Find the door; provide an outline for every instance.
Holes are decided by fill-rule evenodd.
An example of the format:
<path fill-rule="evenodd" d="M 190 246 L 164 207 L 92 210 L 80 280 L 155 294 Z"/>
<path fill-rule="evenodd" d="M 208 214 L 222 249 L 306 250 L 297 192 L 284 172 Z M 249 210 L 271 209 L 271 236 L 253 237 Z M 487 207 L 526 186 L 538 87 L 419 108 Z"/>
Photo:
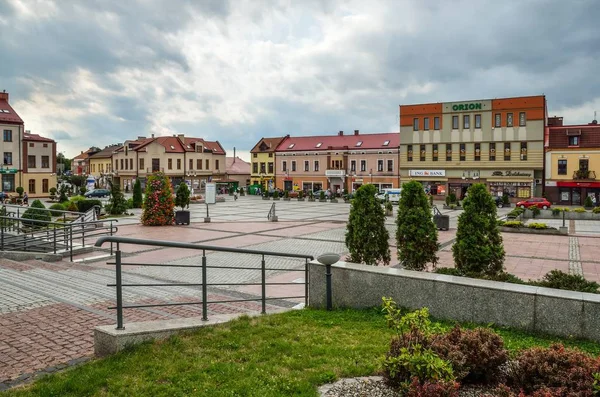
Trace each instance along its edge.
<path fill-rule="evenodd" d="M 576 205 L 578 206 L 582 204 L 581 201 L 581 191 L 579 188 L 576 188 L 572 189 L 571 201 L 571 205 Z"/>
<path fill-rule="evenodd" d="M 160 159 L 152 159 L 152 172 L 159 172 L 160 170 Z"/>
<path fill-rule="evenodd" d="M 293 187 L 293 182 L 291 181 L 284 181 L 284 190 L 288 191 L 292 191 Z"/>

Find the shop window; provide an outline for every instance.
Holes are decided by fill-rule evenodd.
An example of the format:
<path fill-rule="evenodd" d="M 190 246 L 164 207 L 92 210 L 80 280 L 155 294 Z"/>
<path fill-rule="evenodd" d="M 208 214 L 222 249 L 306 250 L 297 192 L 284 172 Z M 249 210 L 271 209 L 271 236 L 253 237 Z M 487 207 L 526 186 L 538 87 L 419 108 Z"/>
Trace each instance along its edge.
<path fill-rule="evenodd" d="M 518 198 L 529 198 L 531 194 L 531 190 L 530 187 L 519 187 L 518 190 Z"/>
<path fill-rule="evenodd" d="M 424 130 L 427 131 L 430 129 L 429 121 L 429 117 L 425 117 L 424 120 Z"/>
<path fill-rule="evenodd" d="M 474 158 L 475 161 L 480 161 L 481 153 L 481 144 L 479 143 L 475 143 L 475 147 Z"/>
<path fill-rule="evenodd" d="M 477 129 L 481 129 L 481 115 L 479 114 L 477 114 L 473 117 L 475 117 L 475 128 Z"/>
<path fill-rule="evenodd" d="M 296 161 L 292 161 L 291 164 L 291 171 L 294 172 L 296 171 Z"/>
<path fill-rule="evenodd" d="M 407 148 L 407 161 L 412 162 L 413 160 L 413 145 L 408 145 Z"/>
<path fill-rule="evenodd" d="M 34 194 L 36 193 L 35 188 L 35 179 L 29 179 L 28 184 L 28 190 L 30 194 Z"/>
<path fill-rule="evenodd" d="M 496 159 L 496 144 L 495 142 L 491 142 L 490 144 L 489 142 L 489 160 L 491 161 L 495 161 Z"/>
<path fill-rule="evenodd" d="M 460 143 L 460 161 L 465 161 L 466 159 L 466 146 L 463 142 L 461 145 Z"/>
<path fill-rule="evenodd" d="M 452 144 L 446 144 L 446 161 L 452 161 Z"/>
<path fill-rule="evenodd" d="M 14 192 L 15 190 L 15 175 L 13 174 L 4 174 L 0 177 L 2 177 L 2 190 L 5 192 Z"/>
<path fill-rule="evenodd" d="M 285 172 L 287 171 L 287 161 L 282 161 L 282 171 Z"/>
<path fill-rule="evenodd" d="M 314 171 L 317 172 L 319 171 L 319 161 L 314 161 Z"/>
<path fill-rule="evenodd" d="M 387 160 L 387 171 L 389 172 L 393 172 L 393 160 Z"/>
<path fill-rule="evenodd" d="M 470 115 L 464 115 L 463 118 L 463 129 L 470 129 Z"/>
<path fill-rule="evenodd" d="M 384 166 L 384 161 L 382 160 L 378 160 L 377 164 L 377 168 L 378 172 L 383 172 Z"/>
<path fill-rule="evenodd" d="M 438 117 L 434 117 L 434 130 L 439 130 L 440 128 L 440 118 Z"/>
<path fill-rule="evenodd" d="M 507 127 L 513 127 L 513 113 L 507 113 Z"/>
<path fill-rule="evenodd" d="M 508 142 L 504 144 L 504 160 L 506 161 L 510 161 L 511 159 L 511 144 Z"/>
<path fill-rule="evenodd" d="M 526 126 L 526 112 L 520 112 L 519 115 L 519 126 Z"/>
<path fill-rule="evenodd" d="M 456 130 L 457 129 L 459 128 L 459 119 L 457 115 L 452 117 L 452 128 Z"/>
<path fill-rule="evenodd" d="M 414 118 L 413 121 L 413 129 L 414 131 L 418 131 L 419 129 L 419 120 L 418 118 Z"/>
<path fill-rule="evenodd" d="M 49 180 L 47 179 L 43 179 L 42 182 L 42 193 L 48 193 L 49 191 Z"/>
<path fill-rule="evenodd" d="M 433 144 L 432 147 L 432 157 L 433 161 L 438 161 L 438 144 Z"/>
<path fill-rule="evenodd" d="M 579 146 L 579 136 L 569 136 L 569 146 Z"/>
<path fill-rule="evenodd" d="M 501 115 L 500 113 L 496 113 L 495 115 L 494 122 L 494 127 L 501 127 Z"/>
<path fill-rule="evenodd" d="M 426 145 L 420 145 L 420 161 L 426 161 Z"/>
<path fill-rule="evenodd" d="M 520 157 L 522 161 L 526 161 L 527 159 L 527 153 L 528 149 L 527 146 L 527 142 L 521 142 L 520 148 Z"/>

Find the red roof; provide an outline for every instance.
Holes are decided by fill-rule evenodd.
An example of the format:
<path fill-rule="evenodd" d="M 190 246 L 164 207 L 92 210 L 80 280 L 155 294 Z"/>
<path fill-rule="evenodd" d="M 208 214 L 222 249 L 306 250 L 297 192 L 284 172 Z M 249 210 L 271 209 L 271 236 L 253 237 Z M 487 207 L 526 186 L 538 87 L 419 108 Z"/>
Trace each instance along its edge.
<path fill-rule="evenodd" d="M 37 134 L 33 134 L 25 132 L 23 136 L 23 140 L 26 141 L 48 142 L 55 142 L 54 140 L 47 138 L 41 136 Z"/>
<path fill-rule="evenodd" d="M 226 157 L 226 169 L 228 174 L 250 174 L 251 165 L 243 160 L 236 156 L 234 161 L 234 157 Z"/>
<path fill-rule="evenodd" d="M 195 152 L 195 146 L 197 142 L 201 142 L 205 148 L 216 154 L 225 154 L 225 151 L 218 141 L 213 142 L 205 140 L 201 138 L 188 137 L 184 137 L 183 140 L 178 136 L 159 136 L 161 137 L 139 139 L 131 141 L 126 141 L 126 145 L 129 145 L 130 150 L 138 151 L 143 149 L 154 141 L 164 147 L 167 153 L 174 153 Z M 121 147 L 115 151 L 123 151 L 125 147 Z"/>
<path fill-rule="evenodd" d="M 351 135 L 315 136 L 293 137 L 289 137 L 283 140 L 276 149 L 278 152 L 295 151 L 315 151 L 331 149 L 359 150 L 370 149 L 385 149 L 398 148 L 400 141 L 400 135 L 397 131 L 393 133 L 383 133 Z"/>
<path fill-rule="evenodd" d="M 259 140 L 255 146 L 251 149 L 250 153 L 269 152 L 274 152 L 283 139 L 289 138 L 289 134 L 284 137 L 264 138 L 264 137 Z M 265 150 L 260 150 L 260 147 L 264 144 Z"/>
<path fill-rule="evenodd" d="M 24 124 L 23 120 L 19 116 L 9 104 L 8 101 L 8 93 L 1 93 L 0 98 L 0 122 L 4 123 L 17 124 Z"/>

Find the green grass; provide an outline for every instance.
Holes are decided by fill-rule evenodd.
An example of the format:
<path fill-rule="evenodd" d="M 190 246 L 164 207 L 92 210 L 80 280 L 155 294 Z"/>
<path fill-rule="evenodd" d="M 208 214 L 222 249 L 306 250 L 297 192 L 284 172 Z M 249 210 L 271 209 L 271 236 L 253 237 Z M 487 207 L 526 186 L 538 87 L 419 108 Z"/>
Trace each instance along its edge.
<path fill-rule="evenodd" d="M 144 344 L 105 359 L 98 359 L 63 372 L 44 377 L 26 388 L 8 391 L 4 396 L 38 395 L 43 396 L 133 395 L 138 396 L 317 396 L 317 386 L 341 378 L 376 374 L 380 367 L 380 360 L 386 352 L 392 333 L 385 325 L 385 319 L 377 309 L 358 311 L 349 310 L 329 312 L 317 310 L 294 311 L 257 318 L 244 317 L 228 324 L 205 328 L 195 332 L 172 337 L 166 341 Z M 600 354 L 600 345 L 591 342 L 568 340 L 503 329 L 498 329 L 509 349 L 513 351 L 537 345 L 547 346 L 553 342 L 561 342 L 595 355 Z M 443 326 L 452 327 L 452 323 L 444 322 Z"/>

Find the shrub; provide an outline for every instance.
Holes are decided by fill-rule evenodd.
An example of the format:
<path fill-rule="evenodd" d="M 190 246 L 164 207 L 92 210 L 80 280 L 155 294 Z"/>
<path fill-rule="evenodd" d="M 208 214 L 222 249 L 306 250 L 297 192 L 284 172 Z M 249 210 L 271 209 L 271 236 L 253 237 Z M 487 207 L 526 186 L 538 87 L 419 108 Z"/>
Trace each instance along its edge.
<path fill-rule="evenodd" d="M 81 186 L 79 190 L 79 195 L 84 196 L 84 195 L 87 191 L 87 188 L 85 186 Z"/>
<path fill-rule="evenodd" d="M 62 185 L 60 189 L 59 200 L 60 203 L 63 203 L 68 201 L 67 193 L 68 189 L 67 185 Z"/>
<path fill-rule="evenodd" d="M 14 190 L 18 193 L 19 197 L 23 197 L 24 192 L 24 188 L 20 186 L 18 187 Z"/>
<path fill-rule="evenodd" d="M 24 226 L 37 227 L 44 227 L 48 225 L 42 222 L 51 222 L 51 212 L 45 208 L 44 204 L 39 200 L 35 199 L 32 203 L 28 209 L 20 217 L 29 220 L 23 220 L 22 223 Z M 43 221 L 41 222 L 35 222 L 37 221 Z"/>
<path fill-rule="evenodd" d="M 134 207 L 134 203 L 133 198 L 128 198 L 126 201 L 126 205 L 127 209 L 133 209 Z"/>
<path fill-rule="evenodd" d="M 502 201 L 503 205 L 506 205 L 510 203 L 509 198 L 509 196 L 505 194 L 502 197 Z"/>
<path fill-rule="evenodd" d="M 284 198 L 287 198 L 285 199 L 289 198 L 289 192 L 286 190 L 285 189 L 283 196 L 284 194 Z"/>
<path fill-rule="evenodd" d="M 301 190 L 299 190 L 298 193 L 298 199 L 303 199 L 304 197 L 304 192 Z"/>
<path fill-rule="evenodd" d="M 455 193 L 450 193 L 448 196 L 450 200 L 450 203 L 455 203 L 457 202 L 457 198 Z"/>
<path fill-rule="evenodd" d="M 66 207 L 67 212 L 68 211 L 75 212 L 79 212 L 79 209 L 76 201 L 69 201 Z"/>
<path fill-rule="evenodd" d="M 575 208 L 573 211 L 573 212 L 578 213 L 584 213 L 587 211 L 583 208 L 579 207 L 580 208 Z"/>
<path fill-rule="evenodd" d="M 149 226 L 155 226 L 172 225 L 174 221 L 174 211 L 173 190 L 168 177 L 162 173 L 158 172 L 151 175 L 147 180 L 144 204 L 143 203 L 142 224 Z"/>
<path fill-rule="evenodd" d="M 65 207 L 63 204 L 59 203 L 55 203 L 49 207 L 51 215 L 55 217 L 62 216 L 63 213 L 58 211 L 65 211 Z"/>
<path fill-rule="evenodd" d="M 584 201 L 584 207 L 593 207 L 594 205 L 591 196 L 587 196 Z"/>
<path fill-rule="evenodd" d="M 583 276 L 579 275 L 568 274 L 559 270 L 552 270 L 545 275 L 540 281 L 532 282 L 532 284 L 544 287 L 592 293 L 599 293 L 600 284 L 596 282 L 586 280 Z"/>
<path fill-rule="evenodd" d="M 279 193 L 276 189 L 273 193 L 273 198 L 275 199 L 279 198 Z"/>
<path fill-rule="evenodd" d="M 532 217 L 534 218 L 539 215 L 540 215 L 541 211 L 540 210 L 537 206 L 532 206 L 534 207 L 530 207 L 530 211 L 532 212 Z"/>
<path fill-rule="evenodd" d="M 560 215 L 561 211 L 559 208 L 552 208 L 552 214 L 553 216 L 557 216 Z"/>
<path fill-rule="evenodd" d="M 119 184 L 114 184 L 109 181 L 110 190 L 111 194 L 109 202 L 110 206 L 106 206 L 106 210 L 109 214 L 114 215 L 119 215 L 125 213 L 127 210 L 127 203 L 123 194 L 120 189 Z"/>
<path fill-rule="evenodd" d="M 456 325 L 452 331 L 446 334 L 436 335 L 431 342 L 431 348 L 437 355 L 451 363 L 456 380 L 468 383 L 489 383 L 497 381 L 501 372 L 500 368 L 508 361 L 508 353 L 504 346 L 502 338 L 491 330 L 484 328 L 479 328 L 471 330 L 462 328 Z"/>
<path fill-rule="evenodd" d="M 526 282 L 525 281 L 510 273 L 504 271 L 497 274 L 493 275 L 484 276 L 481 278 L 493 281 L 504 282 L 512 283 L 517 284 L 526 284 Z"/>
<path fill-rule="evenodd" d="M 535 347 L 522 351 L 516 360 L 516 367 L 508 373 L 507 383 L 515 389 L 521 389 L 527 393 L 533 393 L 545 387 L 550 390 L 563 388 L 564 392 L 559 394 L 550 394 L 560 396 L 591 396 L 594 380 L 593 374 L 600 368 L 600 361 L 574 349 L 568 349 L 558 343 L 547 348 Z"/>
<path fill-rule="evenodd" d="M 310 191 L 308 192 L 309 200 L 313 200 L 314 199 L 314 195 L 313 191 Z"/>
<path fill-rule="evenodd" d="M 496 274 L 502 271 L 505 253 L 502 242 L 502 238 L 497 223 L 497 209 L 494 201 L 484 184 L 478 183 L 471 186 L 463 205 L 464 211 L 459 217 L 455 243 L 452 248 L 453 255 L 456 266 L 465 273 Z"/>
<path fill-rule="evenodd" d="M 431 207 L 433 207 L 433 195 L 429 195 L 428 198 L 430 206 Z"/>
<path fill-rule="evenodd" d="M 325 193 L 326 192 L 322 191 L 321 190 L 319 198 L 321 200 L 325 200 L 326 198 Z"/>
<path fill-rule="evenodd" d="M 530 223 L 526 225 L 528 226 L 526 227 L 533 229 L 547 229 L 548 227 L 546 223 Z"/>
<path fill-rule="evenodd" d="M 77 202 L 77 206 L 80 212 L 86 212 L 92 208 L 96 206 L 97 206 L 102 209 L 102 203 L 100 200 L 94 199 L 85 199 Z"/>
<path fill-rule="evenodd" d="M 435 273 L 448 275 L 457 276 L 464 276 L 464 274 L 458 269 L 456 268 L 442 267 L 441 268 L 437 268 L 435 271 Z"/>
<path fill-rule="evenodd" d="M 594 209 L 593 207 L 592 213 L 596 214 L 600 213 L 600 207 L 595 207 Z"/>
<path fill-rule="evenodd" d="M 396 221 L 397 226 L 396 237 L 398 253 L 398 258 L 405 268 L 413 270 L 424 270 L 428 263 L 432 263 L 435 268 L 438 258 L 436 254 L 439 247 L 438 240 L 438 232 L 431 215 L 431 209 L 429 205 L 421 183 L 415 181 L 411 181 L 403 184 Z"/>
<path fill-rule="evenodd" d="M 141 208 L 143 203 L 143 197 L 142 192 L 141 183 L 139 178 L 137 178 L 133 188 L 133 207 L 131 208 Z"/>
<path fill-rule="evenodd" d="M 503 225 L 504 227 L 519 228 L 523 227 L 524 226 L 523 222 L 519 221 L 505 221 Z"/>
<path fill-rule="evenodd" d="M 373 185 L 368 184 L 360 187 L 356 192 L 355 199 L 351 205 L 345 237 L 345 242 L 350 254 L 350 261 L 357 263 L 364 263 L 368 265 L 376 265 L 381 261 L 384 265 L 388 265 L 391 259 L 388 242 L 389 234 L 385 226 L 385 215 L 383 209 L 375 197 L 376 189 Z"/>
<path fill-rule="evenodd" d="M 390 211 L 389 212 L 393 211 L 393 206 L 391 202 L 389 201 L 387 201 L 385 205 L 385 207 L 386 211 Z"/>
<path fill-rule="evenodd" d="M 450 206 L 451 202 L 450 197 L 449 195 L 445 197 L 445 202 L 447 206 Z"/>
<path fill-rule="evenodd" d="M 188 185 L 184 182 L 183 182 L 179 184 L 179 185 L 176 192 L 175 202 L 175 206 L 176 206 L 180 207 L 183 212 L 187 206 L 189 209 L 190 197 L 190 191 Z"/>

